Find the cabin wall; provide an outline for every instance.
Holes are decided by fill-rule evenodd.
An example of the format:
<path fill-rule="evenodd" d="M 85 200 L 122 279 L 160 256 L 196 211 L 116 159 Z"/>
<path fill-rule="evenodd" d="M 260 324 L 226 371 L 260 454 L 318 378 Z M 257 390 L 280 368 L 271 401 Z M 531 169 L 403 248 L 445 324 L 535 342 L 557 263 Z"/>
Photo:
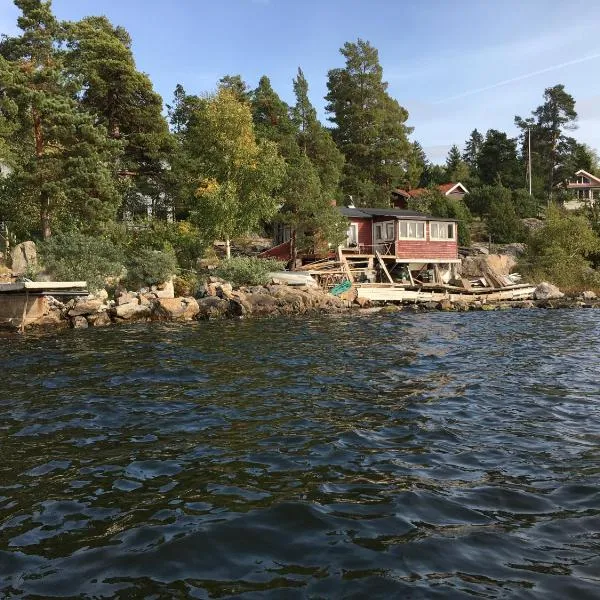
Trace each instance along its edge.
<path fill-rule="evenodd" d="M 372 223 L 371 219 L 356 218 L 352 218 L 351 223 L 358 225 L 358 235 L 359 245 L 363 245 L 367 247 L 367 251 L 370 252 L 372 244 Z"/>
<path fill-rule="evenodd" d="M 429 222 L 426 222 L 426 240 L 396 240 L 396 256 L 403 259 L 412 258 L 446 259 L 453 260 L 458 258 L 458 244 L 456 240 L 452 241 L 430 241 Z"/>

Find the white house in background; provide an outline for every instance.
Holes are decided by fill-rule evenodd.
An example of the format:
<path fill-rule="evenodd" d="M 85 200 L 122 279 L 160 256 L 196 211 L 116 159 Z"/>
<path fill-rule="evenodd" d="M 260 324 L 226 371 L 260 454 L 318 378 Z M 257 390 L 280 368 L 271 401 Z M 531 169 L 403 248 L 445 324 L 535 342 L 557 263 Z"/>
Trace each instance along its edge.
<path fill-rule="evenodd" d="M 561 182 L 555 187 L 565 189 L 568 191 L 570 198 L 564 202 L 564 207 L 568 210 L 575 210 L 581 208 L 587 204 L 595 203 L 600 197 L 600 178 L 595 176 L 585 170 L 581 169 L 575 173 L 573 178 L 569 180 L 566 184 Z"/>

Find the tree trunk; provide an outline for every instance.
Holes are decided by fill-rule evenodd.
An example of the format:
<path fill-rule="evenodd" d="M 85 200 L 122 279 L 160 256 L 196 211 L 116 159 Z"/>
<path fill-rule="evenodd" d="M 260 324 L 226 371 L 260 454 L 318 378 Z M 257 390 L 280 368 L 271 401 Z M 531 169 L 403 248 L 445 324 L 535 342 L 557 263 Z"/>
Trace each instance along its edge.
<path fill-rule="evenodd" d="M 296 269 L 297 253 L 297 236 L 296 229 L 292 229 L 291 233 L 290 242 L 290 257 L 289 270 L 293 271 Z"/>
<path fill-rule="evenodd" d="M 40 220 L 42 236 L 44 240 L 48 240 L 51 236 L 50 215 L 50 199 L 47 192 L 41 192 L 40 197 L 41 206 L 40 207 Z"/>
<path fill-rule="evenodd" d="M 226 239 L 226 259 L 230 259 L 231 257 L 231 248 L 230 239 L 228 236 Z"/>

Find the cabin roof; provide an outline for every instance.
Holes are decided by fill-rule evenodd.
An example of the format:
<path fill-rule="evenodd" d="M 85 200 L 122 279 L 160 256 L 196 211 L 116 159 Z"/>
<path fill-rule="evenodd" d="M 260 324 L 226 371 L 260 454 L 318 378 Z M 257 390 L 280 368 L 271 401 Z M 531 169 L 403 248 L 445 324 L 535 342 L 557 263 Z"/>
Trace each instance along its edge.
<path fill-rule="evenodd" d="M 341 214 L 349 218 L 364 218 L 368 219 L 374 217 L 391 217 L 397 219 L 407 219 L 414 220 L 414 219 L 456 222 L 457 219 L 436 217 L 431 216 L 415 211 L 405 209 L 385 208 L 371 208 L 339 207 Z"/>

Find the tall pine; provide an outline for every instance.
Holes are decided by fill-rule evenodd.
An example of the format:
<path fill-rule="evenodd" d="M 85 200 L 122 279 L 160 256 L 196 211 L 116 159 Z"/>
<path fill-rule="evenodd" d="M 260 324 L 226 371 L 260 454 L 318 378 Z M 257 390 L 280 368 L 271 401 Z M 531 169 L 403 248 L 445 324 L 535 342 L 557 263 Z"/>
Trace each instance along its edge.
<path fill-rule="evenodd" d="M 340 50 L 346 62 L 345 67 L 329 70 L 328 77 L 327 111 L 331 114 L 330 120 L 335 124 L 332 134 L 336 143 L 346 158 L 342 188 L 345 196 L 352 199 L 358 205 L 389 206 L 390 191 L 405 179 L 406 165 L 412 153 L 408 136 L 412 129 L 405 125 L 409 113 L 387 93 L 387 84 L 383 79 L 383 71 L 379 62 L 378 51 L 367 41 L 358 39 L 356 43 L 347 42 Z"/>
<path fill-rule="evenodd" d="M 13 206 L 31 207 L 38 213 L 40 233 L 44 239 L 50 238 L 54 226 L 93 228 L 102 222 L 113 217 L 120 200 L 115 170 L 121 151 L 121 143 L 110 139 L 105 128 L 77 105 L 75 83 L 64 75 L 64 53 L 60 46 L 64 36 L 64 29 L 51 12 L 51 3 L 40 0 L 15 0 L 15 4 L 22 12 L 18 19 L 18 25 L 22 31 L 21 36 L 4 39 L 0 47 L 0 78 L 3 98 L 10 101 L 15 110 L 12 115 L 13 125 L 5 144 L 12 146 L 16 159 L 12 176 Z"/>

